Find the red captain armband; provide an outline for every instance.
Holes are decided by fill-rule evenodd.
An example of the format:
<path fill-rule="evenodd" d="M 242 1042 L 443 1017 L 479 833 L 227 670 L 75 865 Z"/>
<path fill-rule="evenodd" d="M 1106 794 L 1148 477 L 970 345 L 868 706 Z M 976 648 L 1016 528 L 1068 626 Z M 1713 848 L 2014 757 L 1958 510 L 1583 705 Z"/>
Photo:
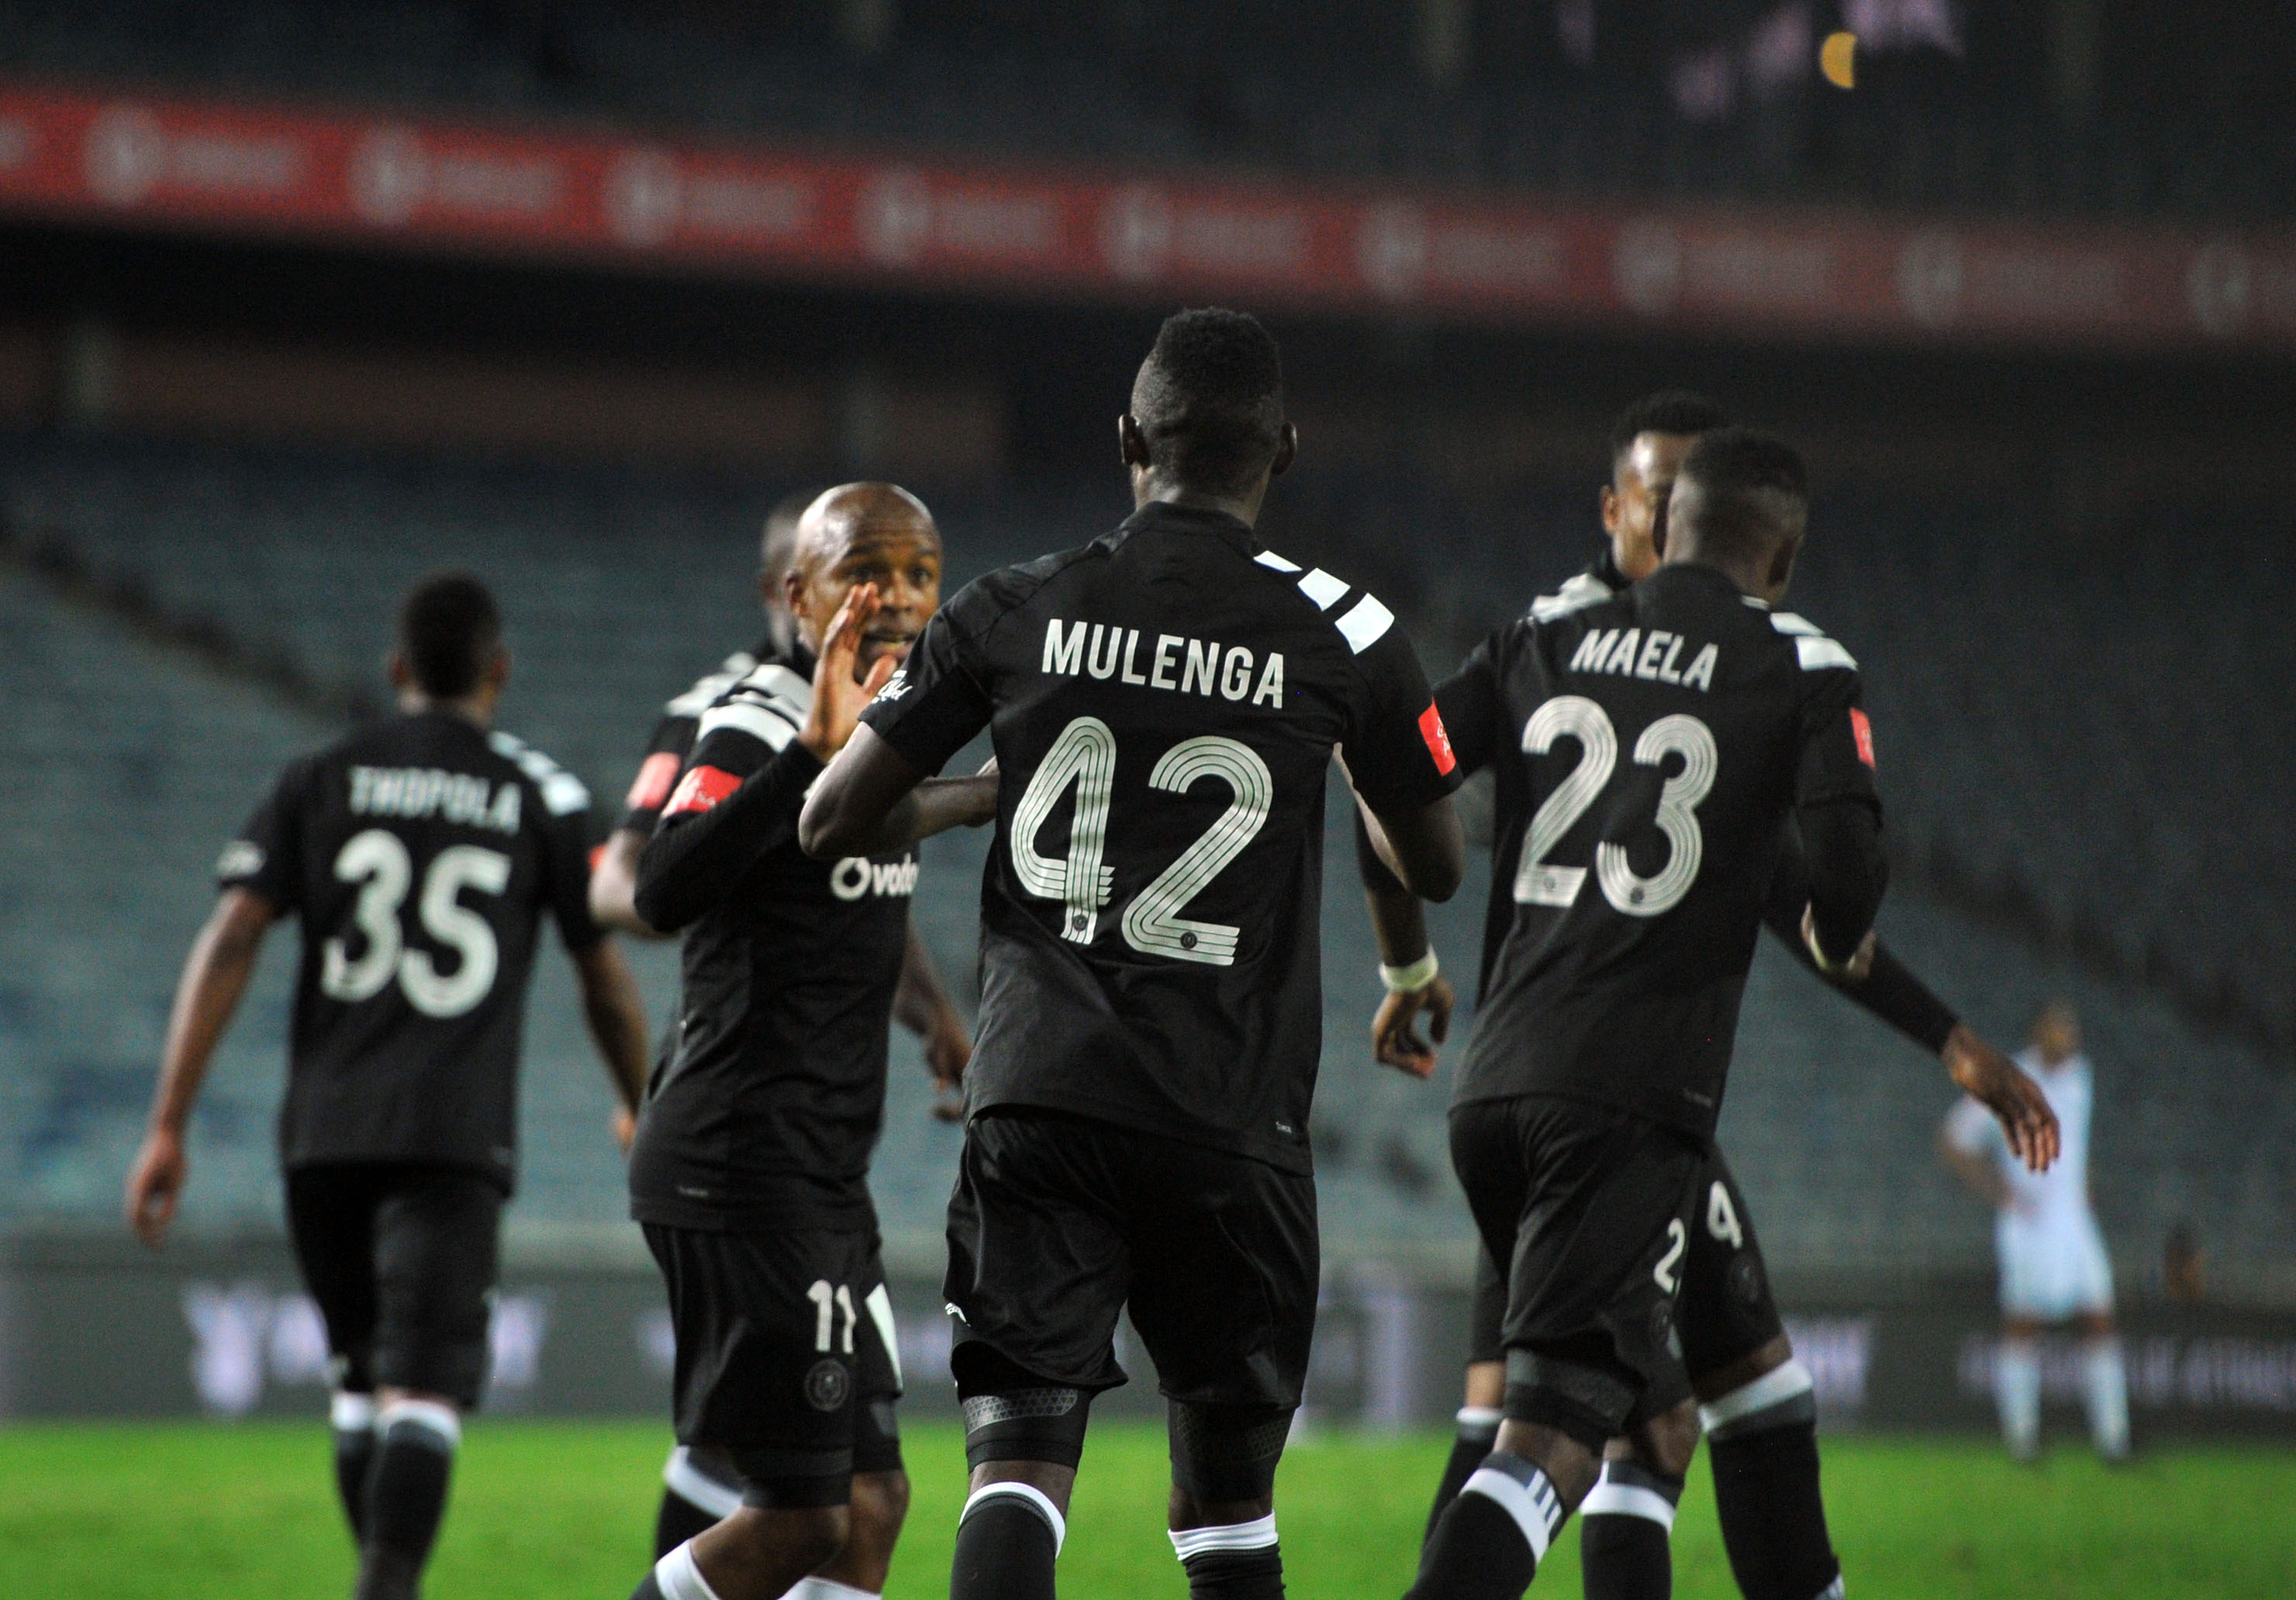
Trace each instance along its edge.
<path fill-rule="evenodd" d="M 1870 720 L 1862 709 L 1852 706 L 1849 713 L 1858 757 L 1870 770 L 1875 767 L 1875 755 Z"/>
<path fill-rule="evenodd" d="M 708 812 L 740 788 L 742 779 L 734 774 L 705 764 L 688 771 L 671 796 L 664 812 L 665 819 L 691 812 Z"/>
<path fill-rule="evenodd" d="M 1436 704 L 1431 701 L 1418 720 L 1418 726 L 1425 744 L 1439 774 L 1447 776 L 1456 770 L 1457 763 L 1447 730 Z"/>
<path fill-rule="evenodd" d="M 660 751 L 648 755 L 641 766 L 626 799 L 626 810 L 648 811 L 660 808 L 676 780 L 681 763 L 681 758 L 672 751 Z"/>

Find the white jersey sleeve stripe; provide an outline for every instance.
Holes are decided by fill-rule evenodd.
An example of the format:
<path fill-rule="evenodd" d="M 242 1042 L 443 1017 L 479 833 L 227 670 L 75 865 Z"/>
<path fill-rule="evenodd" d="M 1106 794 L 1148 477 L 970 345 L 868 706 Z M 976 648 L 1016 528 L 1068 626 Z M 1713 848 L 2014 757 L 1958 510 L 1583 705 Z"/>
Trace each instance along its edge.
<path fill-rule="evenodd" d="M 1806 671 L 1836 668 L 1855 669 L 1857 663 L 1845 648 L 1831 638 L 1820 637 L 1798 637 L 1795 641 L 1800 665 Z"/>
<path fill-rule="evenodd" d="M 1276 572 L 1287 574 L 1300 572 L 1301 567 L 1272 551 L 1263 550 L 1252 558 L 1255 562 Z"/>
<path fill-rule="evenodd" d="M 1341 616 L 1334 624 L 1348 642 L 1352 652 L 1359 655 L 1386 633 L 1394 623 L 1393 614 L 1381 602 L 1366 593 L 1347 612 Z"/>
<path fill-rule="evenodd" d="M 1773 613 L 1771 619 L 1773 627 L 1778 633 L 1792 636 L 1816 638 L 1824 636 L 1823 630 L 1797 614 L 1790 613 Z"/>
<path fill-rule="evenodd" d="M 1318 567 L 1310 571 L 1299 581 L 1299 588 L 1323 610 L 1328 610 L 1348 593 L 1350 585 L 1345 581 Z"/>
<path fill-rule="evenodd" d="M 696 732 L 696 744 L 719 729 L 730 729 L 748 734 L 778 754 L 795 738 L 796 729 L 790 720 L 764 706 L 743 700 L 738 700 L 714 707 L 701 717 Z"/>

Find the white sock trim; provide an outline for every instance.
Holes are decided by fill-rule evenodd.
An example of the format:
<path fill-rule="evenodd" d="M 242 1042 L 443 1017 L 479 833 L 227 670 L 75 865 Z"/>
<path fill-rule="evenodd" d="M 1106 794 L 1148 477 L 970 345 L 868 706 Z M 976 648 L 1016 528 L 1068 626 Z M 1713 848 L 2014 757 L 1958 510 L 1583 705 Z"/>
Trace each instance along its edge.
<path fill-rule="evenodd" d="M 330 1405 L 330 1425 L 337 1431 L 352 1432 L 372 1429 L 376 1423 L 376 1406 L 371 1394 L 339 1391 L 333 1393 Z"/>
<path fill-rule="evenodd" d="M 660 1560 L 654 1569 L 655 1580 L 666 1600 L 721 1600 L 695 1564 L 690 1540 L 681 1544 Z"/>
<path fill-rule="evenodd" d="M 1012 1481 L 1002 1481 L 987 1485 L 971 1494 L 960 1515 L 959 1525 L 984 1501 L 993 1497 L 1004 1496 L 1021 1498 L 1046 1521 L 1054 1537 L 1056 1558 L 1065 1541 L 1065 1518 L 1046 1495 L 1033 1486 Z"/>
<path fill-rule="evenodd" d="M 1184 1563 L 1198 1555 L 1218 1551 L 1254 1550 L 1274 1547 L 1279 1543 L 1274 1513 L 1247 1523 L 1208 1526 L 1168 1532 L 1176 1556 Z"/>
<path fill-rule="evenodd" d="M 433 1400 L 403 1400 L 383 1406 L 376 1415 L 374 1424 L 379 1434 L 388 1434 L 392 1428 L 402 1423 L 414 1425 L 436 1436 L 444 1449 L 451 1453 L 459 1447 L 462 1433 L 459 1416 L 453 1408 Z"/>
<path fill-rule="evenodd" d="M 802 1580 L 783 1596 L 783 1600 L 882 1600 L 878 1593 L 865 1590 L 816 1575 Z"/>
<path fill-rule="evenodd" d="M 1581 1517 L 1604 1514 L 1635 1516 L 1653 1522 L 1670 1532 L 1677 1509 L 1660 1494 L 1643 1487 L 1604 1481 L 1597 1483 L 1579 1506 Z"/>
<path fill-rule="evenodd" d="M 1456 1421 L 1461 1433 L 1466 1433 L 1472 1431 L 1494 1434 L 1504 1419 L 1504 1411 L 1498 1408 L 1464 1406 L 1456 1411 Z"/>
<path fill-rule="evenodd" d="M 1702 1423 L 1707 1432 L 1814 1390 L 1814 1378 L 1797 1359 L 1790 1359 L 1781 1366 L 1699 1408 Z"/>
<path fill-rule="evenodd" d="M 1515 1521 L 1538 1563 L 1545 1560 L 1554 1530 L 1562 1522 L 1562 1510 L 1554 1488 L 1542 1471 L 1535 1473 L 1531 1486 L 1528 1487 L 1505 1472 L 1485 1465 L 1472 1474 L 1461 1490 L 1461 1494 L 1480 1494 L 1496 1502 Z"/>
<path fill-rule="evenodd" d="M 687 1447 L 676 1446 L 663 1466 L 663 1482 L 668 1490 L 701 1511 L 723 1520 L 742 1507 L 744 1499 L 741 1491 L 713 1478 L 693 1465 Z"/>

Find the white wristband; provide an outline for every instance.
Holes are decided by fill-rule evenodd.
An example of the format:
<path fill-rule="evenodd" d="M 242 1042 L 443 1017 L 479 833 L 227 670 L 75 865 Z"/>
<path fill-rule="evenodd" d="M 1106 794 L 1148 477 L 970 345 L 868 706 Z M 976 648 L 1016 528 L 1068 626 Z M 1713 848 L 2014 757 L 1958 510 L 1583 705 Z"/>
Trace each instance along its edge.
<path fill-rule="evenodd" d="M 1439 972 L 1439 964 L 1437 954 L 1431 945 L 1425 954 L 1416 961 L 1402 967 L 1382 965 L 1379 969 L 1381 978 L 1388 992 L 1397 993 L 1413 992 L 1424 988 Z"/>

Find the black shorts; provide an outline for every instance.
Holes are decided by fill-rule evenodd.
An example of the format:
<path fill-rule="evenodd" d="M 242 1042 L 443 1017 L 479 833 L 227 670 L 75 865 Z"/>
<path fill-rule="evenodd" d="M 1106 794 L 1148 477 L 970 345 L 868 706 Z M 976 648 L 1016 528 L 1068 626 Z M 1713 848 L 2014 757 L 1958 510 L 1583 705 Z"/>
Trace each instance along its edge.
<path fill-rule="evenodd" d="M 1784 1333 L 1784 1327 L 1745 1198 L 1719 1148 L 1712 1147 L 1696 1179 L 1677 1316 L 1686 1372 L 1693 1384 L 1721 1367 L 1751 1354 Z"/>
<path fill-rule="evenodd" d="M 1453 1160 L 1488 1252 L 1507 1262 L 1508 1300 L 1502 1329 L 1508 1367 L 1507 1414 L 1554 1426 L 1592 1448 L 1691 1397 L 1674 1317 L 1697 1180 L 1711 1143 L 1621 1110 L 1555 1096 L 1529 1096 L 1456 1106 L 1450 1120 Z"/>
<path fill-rule="evenodd" d="M 463 1170 L 395 1163 L 302 1166 L 286 1173 L 286 1206 L 291 1243 L 302 1278 L 324 1319 L 338 1389 L 365 1393 L 384 1386 L 443 1396 L 466 1409 L 477 1405 L 488 1367 L 489 1296 L 496 1280 L 503 1191 L 487 1178 Z"/>
<path fill-rule="evenodd" d="M 780 1233 L 712 1231 L 648 1223 L 643 1231 L 665 1279 L 676 1339 L 673 1391 L 676 1437 L 689 1448 L 714 1447 L 730 1459 L 753 1503 L 785 1506 L 843 1504 L 854 1471 L 887 1471 L 899 1465 L 893 1404 L 901 1392 L 896 1335 L 874 1234 L 794 1228 Z M 894 1458 L 886 1465 L 882 1446 L 890 1442 Z M 859 1459 L 865 1426 L 869 1460 Z"/>
<path fill-rule="evenodd" d="M 1723 1155 L 1717 1147 L 1695 1181 L 1695 1208 L 1683 1262 L 1676 1315 L 1687 1376 L 1694 1385 L 1710 1373 L 1753 1352 L 1784 1331 L 1747 1204 Z M 1504 1361 L 1507 1287 L 1488 1249 L 1478 1244 L 1472 1302 L 1468 1363 L 1493 1363 Z"/>
<path fill-rule="evenodd" d="M 1168 1399 L 1196 1404 L 1297 1407 L 1307 1368 L 1320 1278 L 1314 1180 L 1249 1157 L 1070 1115 L 1005 1110 L 975 1118 L 968 1128 L 949 1212 L 947 1301 L 961 1319 L 952 1365 L 964 1383 L 968 1346 L 981 1345 L 1049 1384 L 1098 1392 L 1126 1382 L 1111 1345 L 1119 1314 L 1128 1307 Z"/>

